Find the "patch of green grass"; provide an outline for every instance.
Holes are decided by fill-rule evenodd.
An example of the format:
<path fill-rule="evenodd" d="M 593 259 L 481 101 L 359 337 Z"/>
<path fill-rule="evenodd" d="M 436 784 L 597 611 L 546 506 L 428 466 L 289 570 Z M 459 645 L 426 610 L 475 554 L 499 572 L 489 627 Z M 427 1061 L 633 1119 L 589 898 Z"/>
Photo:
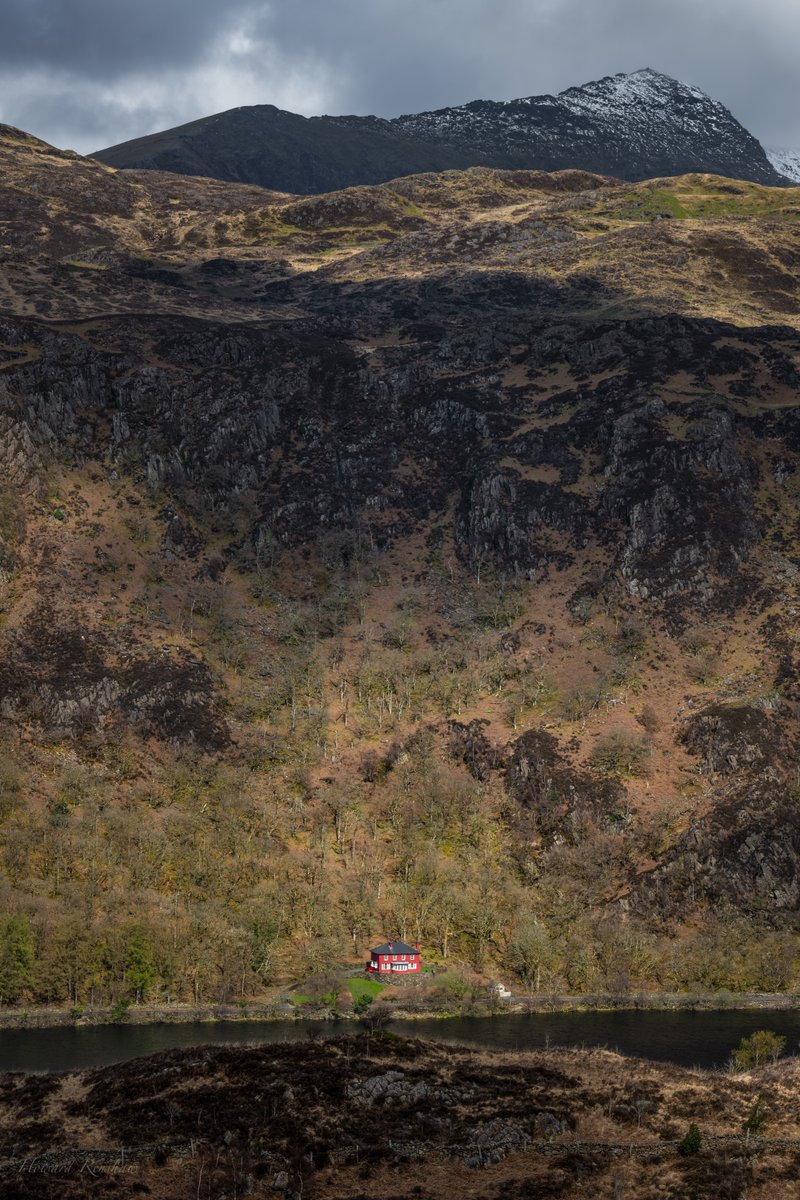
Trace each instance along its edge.
<path fill-rule="evenodd" d="M 77 268 L 98 271 L 105 271 L 109 268 L 105 265 L 99 264 L 75 259 L 77 260 L 65 260 L 64 265 Z"/>
<path fill-rule="evenodd" d="M 677 439 L 683 441 L 687 440 L 688 421 L 676 413 L 669 413 L 662 421 L 663 426 Z"/>
<path fill-rule="evenodd" d="M 417 218 L 427 220 L 426 214 L 419 207 L 416 203 L 406 196 L 399 194 L 399 198 L 401 202 L 402 209 L 406 215 Z"/>
<path fill-rule="evenodd" d="M 248 212 L 240 222 L 232 222 L 225 234 L 225 244 L 282 242 L 297 235 L 302 235 L 306 232 L 299 227 L 283 221 L 277 213 L 269 209 Z"/>
<path fill-rule="evenodd" d="M 654 216 L 663 214 L 673 218 L 682 219 L 689 215 L 676 196 L 667 190 L 659 189 L 654 189 L 649 191 L 638 191 L 629 193 L 625 198 L 618 215 L 631 220 L 651 220 Z"/>
<path fill-rule="evenodd" d="M 384 989 L 386 985 L 382 984 L 375 980 L 356 977 L 348 980 L 346 986 L 354 1001 L 358 1001 L 367 998 L 374 1000 Z"/>
<path fill-rule="evenodd" d="M 607 202 L 595 211 L 600 215 L 634 221 L 648 221 L 659 215 L 680 219 L 764 216 L 796 218 L 800 215 L 798 199 L 790 189 L 770 188 L 738 181 L 730 182 L 711 178 L 679 177 L 672 181 L 664 181 L 663 186 L 641 185 L 613 198 L 610 208 Z"/>

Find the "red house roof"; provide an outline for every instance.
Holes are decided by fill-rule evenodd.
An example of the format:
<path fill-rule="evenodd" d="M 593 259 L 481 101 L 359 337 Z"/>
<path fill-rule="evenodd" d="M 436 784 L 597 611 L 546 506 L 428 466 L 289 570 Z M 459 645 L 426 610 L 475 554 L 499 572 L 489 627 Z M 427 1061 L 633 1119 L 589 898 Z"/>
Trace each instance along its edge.
<path fill-rule="evenodd" d="M 417 947 L 413 947 L 402 941 L 386 943 L 370 951 L 372 955 L 405 954 L 419 955 L 420 951 Z"/>

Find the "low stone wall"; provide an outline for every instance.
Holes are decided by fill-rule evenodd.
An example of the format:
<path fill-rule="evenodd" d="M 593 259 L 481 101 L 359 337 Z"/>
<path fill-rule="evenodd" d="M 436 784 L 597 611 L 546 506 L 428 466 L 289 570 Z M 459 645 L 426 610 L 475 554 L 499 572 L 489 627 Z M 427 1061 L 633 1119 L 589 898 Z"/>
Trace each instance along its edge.
<path fill-rule="evenodd" d="M 392 1017 L 403 1020 L 458 1016 L 486 1016 L 504 1013 L 622 1010 L 676 1011 L 738 1009 L 782 1010 L 800 1008 L 800 993 L 711 993 L 705 994 L 644 992 L 619 994 L 513 996 L 510 1000 L 481 1001 L 446 1011 L 426 1005 L 421 997 L 407 1007 L 391 1005 Z M 121 1012 L 104 1007 L 75 1009 L 48 1006 L 24 1008 L 0 1006 L 0 1028 L 35 1028 L 110 1024 L 120 1022 L 131 1024 L 182 1023 L 191 1022 L 292 1020 L 323 1021 L 331 1019 L 331 1011 L 323 1007 L 299 1010 L 280 1002 L 255 1000 L 247 1004 L 130 1006 Z M 354 1019 L 355 1013 L 344 1011 L 335 1014 L 338 1020 Z"/>
<path fill-rule="evenodd" d="M 653 1142 L 607 1142 L 558 1139 L 535 1139 L 514 1125 L 499 1122 L 481 1141 L 441 1146 L 421 1141 L 388 1143 L 380 1149 L 385 1160 L 396 1162 L 457 1159 L 476 1169 L 492 1165 L 510 1154 L 524 1153 L 549 1157 L 581 1155 L 644 1160 L 676 1155 L 680 1144 L 678 1139 Z M 33 1174 L 67 1176 L 82 1174 L 109 1176 L 135 1170 L 143 1161 L 173 1158 L 191 1158 L 203 1153 L 205 1143 L 195 1141 L 184 1143 L 164 1143 L 107 1149 L 60 1148 L 35 1156 L 0 1160 L 0 1176 Z M 800 1149 L 800 1139 L 758 1137 L 735 1134 L 704 1135 L 700 1151 L 735 1147 L 753 1155 L 769 1152 Z M 353 1143 L 330 1154 L 331 1165 L 345 1165 L 359 1162 L 366 1148 Z M 282 1161 L 278 1156 L 268 1155 L 277 1170 Z M 288 1181 L 287 1172 L 278 1172 Z"/>

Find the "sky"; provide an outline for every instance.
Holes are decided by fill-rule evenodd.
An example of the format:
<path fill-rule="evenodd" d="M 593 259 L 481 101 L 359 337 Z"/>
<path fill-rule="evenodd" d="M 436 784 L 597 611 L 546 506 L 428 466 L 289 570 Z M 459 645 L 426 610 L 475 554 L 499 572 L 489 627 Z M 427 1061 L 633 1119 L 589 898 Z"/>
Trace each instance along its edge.
<path fill-rule="evenodd" d="M 556 91 L 612 73 L 650 67 L 697 86 L 723 102 L 767 146 L 800 148 L 800 2 L 796 0 L 0 0 L 0 122 L 15 125 L 59 146 L 86 152 L 240 105 L 268 103 L 307 115 L 353 113 L 389 116 L 458 104 L 477 98 L 501 100 Z"/>

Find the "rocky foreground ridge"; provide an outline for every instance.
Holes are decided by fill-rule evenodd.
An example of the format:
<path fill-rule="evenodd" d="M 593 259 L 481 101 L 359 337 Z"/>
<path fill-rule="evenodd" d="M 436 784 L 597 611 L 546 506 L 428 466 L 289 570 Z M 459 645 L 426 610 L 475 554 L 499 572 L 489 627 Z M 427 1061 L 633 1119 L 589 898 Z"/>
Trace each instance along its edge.
<path fill-rule="evenodd" d="M 531 96 L 505 102 L 478 100 L 460 106 L 388 119 L 358 116 L 306 118 L 265 105 L 238 108 L 98 151 L 94 157 L 114 167 L 157 169 L 248 183 L 294 192 L 324 192 L 355 185 L 378 184 L 401 175 L 479 166 L 509 169 L 561 170 L 575 167 L 632 180 L 700 171 L 776 185 L 786 182 L 783 160 L 772 162 L 759 143 L 722 104 L 700 90 L 649 68 L 572 87 L 557 95 Z"/>
<path fill-rule="evenodd" d="M 706 1193 L 763 1199 L 780 1194 L 797 1176 L 800 1142 L 795 1103 L 797 1063 L 791 1060 L 733 1077 L 626 1059 L 606 1051 L 481 1052 L 393 1037 L 366 1035 L 300 1044 L 182 1050 L 77 1075 L 0 1076 L 0 1185 L 9 1200 L 50 1196 L 55 1185 L 65 1199 L 108 1193 L 121 1197 L 151 1195 L 163 1200 L 197 1194 L 298 1198 L 432 1198 L 459 1193 L 486 1200 L 608 1195 L 610 1191 L 651 1200 Z M 678 1150 L 691 1122 L 701 1130 L 701 1152 L 686 1157 Z M 756 1108 L 761 1115 L 757 1135 L 748 1137 L 742 1128 Z"/>
<path fill-rule="evenodd" d="M 428 959 L 488 973 L 500 962 L 529 986 L 575 991 L 636 987 L 788 989 L 797 982 L 800 827 L 797 818 L 800 386 L 798 193 L 699 174 L 632 185 L 588 172 L 446 171 L 309 198 L 155 172 L 120 172 L 0 129 L 0 596 L 0 711 L 5 750 L 0 791 L 1 893 L 11 965 L 1 981 L 4 1002 L 235 999 L 309 977 L 323 997 L 327 963 L 357 962 L 378 928 L 421 939 Z"/>

